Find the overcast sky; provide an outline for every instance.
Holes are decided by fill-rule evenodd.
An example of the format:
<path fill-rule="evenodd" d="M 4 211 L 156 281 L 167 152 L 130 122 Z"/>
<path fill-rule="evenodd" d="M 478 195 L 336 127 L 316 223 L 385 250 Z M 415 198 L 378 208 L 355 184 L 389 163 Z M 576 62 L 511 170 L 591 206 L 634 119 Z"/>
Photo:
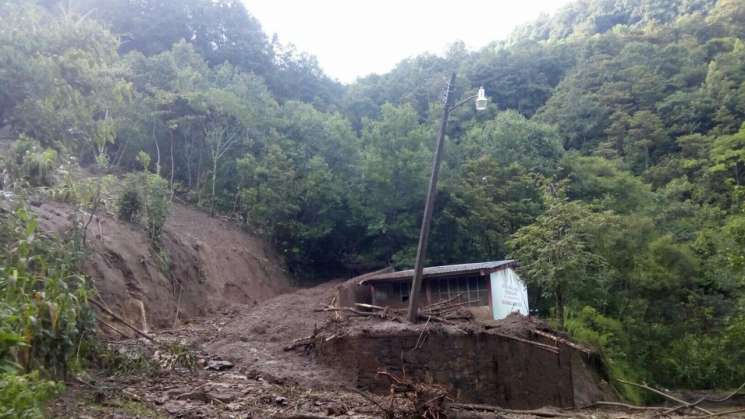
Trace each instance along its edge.
<path fill-rule="evenodd" d="M 249 12 L 259 19 L 269 37 L 276 33 L 282 43 L 293 43 L 301 50 L 316 56 L 325 72 L 334 78 L 346 83 L 371 73 L 383 73 L 393 68 L 395 64 L 405 58 L 427 52 L 442 54 L 455 40 L 463 40 L 470 49 L 477 49 L 494 40 L 503 39 L 519 24 L 531 21 L 544 12 L 551 13 L 571 0 L 303 0 L 244 0 Z"/>

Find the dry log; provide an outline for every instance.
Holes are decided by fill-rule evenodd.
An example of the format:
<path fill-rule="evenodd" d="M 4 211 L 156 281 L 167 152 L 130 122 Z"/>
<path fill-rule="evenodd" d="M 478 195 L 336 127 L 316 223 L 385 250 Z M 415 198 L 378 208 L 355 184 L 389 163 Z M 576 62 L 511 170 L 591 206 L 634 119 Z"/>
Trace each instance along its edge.
<path fill-rule="evenodd" d="M 745 409 L 734 409 L 736 410 L 731 410 L 727 411 L 717 412 L 707 415 L 696 416 L 692 416 L 691 419 L 699 419 L 715 417 L 728 415 L 732 415 L 741 413 L 745 413 Z"/>
<path fill-rule="evenodd" d="M 721 403 L 727 401 L 733 397 L 738 393 L 744 388 L 745 388 L 745 383 L 743 383 L 735 390 L 728 395 L 723 398 L 718 399 L 714 399 L 706 398 L 705 401 L 710 402 L 717 403 Z"/>
<path fill-rule="evenodd" d="M 422 308 L 425 309 L 430 308 L 430 309 L 438 307 L 442 305 L 446 305 L 450 303 L 454 302 L 463 297 L 463 294 L 457 294 L 457 295 L 449 299 L 436 302 Z"/>
<path fill-rule="evenodd" d="M 553 353 L 559 355 L 559 348 L 552 346 L 529 340 L 514 336 L 505 334 L 492 332 L 492 334 L 505 338 L 532 345 L 536 347 Z"/>
<path fill-rule="evenodd" d="M 359 303 L 355 303 L 355 307 L 362 308 L 366 309 L 383 311 L 387 309 L 387 307 L 384 307 L 375 305 Z"/>
<path fill-rule="evenodd" d="M 735 390 L 728 395 L 723 398 L 717 399 L 711 399 L 707 397 L 702 397 L 694 402 L 668 409 L 662 415 L 669 415 L 682 409 L 687 408 L 691 408 L 695 407 L 701 403 L 705 402 L 716 403 L 721 403 L 726 401 L 730 399 L 736 395 L 739 391 L 745 388 L 745 382 Z"/>
<path fill-rule="evenodd" d="M 301 346 L 305 346 L 309 345 L 314 337 L 315 336 L 309 336 L 301 338 L 295 340 L 289 345 L 286 346 L 282 349 L 285 351 L 290 351 L 296 348 Z"/>
<path fill-rule="evenodd" d="M 386 415 L 386 417 L 394 417 L 394 414 L 392 410 L 386 408 L 372 397 L 352 387 L 348 387 L 347 390 L 355 393 L 359 395 L 368 401 L 372 403 Z"/>
<path fill-rule="evenodd" d="M 97 307 L 109 315 L 113 318 L 121 323 L 126 326 L 140 336 L 154 343 L 154 339 L 142 331 L 130 324 L 120 316 L 116 314 L 107 308 L 101 303 L 93 299 L 88 300 Z"/>
<path fill-rule="evenodd" d="M 129 338 L 130 336 L 125 333 L 114 326 L 100 319 L 97 319 L 98 322 L 104 326 L 105 326 L 121 335 L 122 337 Z"/>
<path fill-rule="evenodd" d="M 458 409 L 476 411 L 482 411 L 500 413 L 505 413 L 523 415 L 532 415 L 542 417 L 562 417 L 571 418 L 576 416 L 556 412 L 552 412 L 544 410 L 521 410 L 505 409 L 500 407 L 488 405 L 478 404 L 454 403 L 448 403 L 447 407 Z"/>
<path fill-rule="evenodd" d="M 615 379 L 620 383 L 633 386 L 647 390 L 664 397 L 681 405 L 684 407 L 690 403 L 673 396 L 654 388 L 644 384 L 640 384 L 631 382 L 621 379 Z M 692 406 L 692 408 L 696 409 L 708 415 L 712 415 L 712 412 L 699 406 Z"/>
<path fill-rule="evenodd" d="M 313 310 L 319 312 L 349 312 L 361 316 L 378 316 L 378 313 L 368 312 L 364 312 L 348 307 L 326 307 L 324 308 Z"/>
<path fill-rule="evenodd" d="M 182 295 L 183 293 L 183 286 L 179 285 L 179 293 L 177 301 L 175 314 L 172 328 L 176 328 L 178 321 L 180 309 Z"/>
<path fill-rule="evenodd" d="M 583 347 L 565 339 L 543 331 L 536 329 L 532 331 L 532 332 L 538 335 L 546 338 L 551 339 L 558 343 L 560 343 L 582 352 L 587 354 L 591 354 L 593 352 L 589 349 Z"/>
<path fill-rule="evenodd" d="M 658 406 L 639 406 L 623 403 L 618 402 L 600 401 L 596 402 L 584 408 L 586 409 L 600 406 L 601 407 L 605 406 L 614 407 L 619 407 L 628 409 L 633 410 L 643 410 L 647 411 L 654 410 L 662 410 L 666 407 Z"/>

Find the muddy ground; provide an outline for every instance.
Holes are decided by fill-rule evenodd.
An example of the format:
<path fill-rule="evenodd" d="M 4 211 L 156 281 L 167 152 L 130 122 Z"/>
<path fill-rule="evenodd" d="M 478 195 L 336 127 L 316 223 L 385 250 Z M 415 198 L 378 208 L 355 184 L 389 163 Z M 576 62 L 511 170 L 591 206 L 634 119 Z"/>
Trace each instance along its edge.
<path fill-rule="evenodd" d="M 290 289 L 290 276 L 283 263 L 270 244 L 255 236 L 248 234 L 229 220 L 213 217 L 197 209 L 175 203 L 170 211 L 159 249 L 152 245 L 146 236 L 142 226 L 119 221 L 111 214 L 102 213 L 91 220 L 87 234 L 90 253 L 84 265 L 84 271 L 91 279 L 101 302 L 122 317 L 143 330 L 171 328 L 189 320 L 217 314 L 226 307 L 246 305 L 252 306 Z M 48 201 L 32 208 L 43 230 L 48 233 L 62 233 L 69 228 L 74 209 L 66 204 Z M 104 333 L 111 335 L 112 331 L 105 328 Z"/>
<path fill-rule="evenodd" d="M 200 211 L 176 204 L 167 222 L 161 249 L 151 247 L 140 227 L 120 222 L 110 215 L 96 216 L 88 234 L 92 251 L 85 268 L 94 282 L 100 302 L 131 324 L 149 333 L 154 341 L 133 338 L 134 334 L 111 317 L 99 312 L 99 318 L 116 327 L 118 333 L 101 325 L 100 343 L 110 357 L 85 375 L 69 378 L 65 394 L 49 405 L 48 416 L 66 418 L 356 418 L 412 417 L 413 402 L 407 395 L 375 395 L 359 391 L 349 370 L 319 359 L 317 351 L 300 348 L 284 350 L 287 346 L 322 329 L 328 337 L 339 324 L 334 314 L 317 310 L 331 303 L 340 281 L 330 281 L 314 288 L 291 290 L 289 273 L 269 244 L 243 231 L 228 220 L 211 217 Z M 440 411 L 450 417 L 532 418 L 545 416 L 587 418 L 651 418 L 660 411 L 630 411 L 618 408 L 614 410 L 588 409 L 573 411 L 542 409 L 541 416 L 513 412 L 479 413 L 461 410 Z M 49 232 L 63 231 L 69 224 L 70 207 L 56 203 L 43 203 L 34 208 L 43 229 Z M 394 331 L 405 326 L 394 321 L 365 319 L 343 326 L 364 333 L 370 330 Z M 496 327 L 500 332 L 525 337 L 522 323 L 505 322 Z"/>
<path fill-rule="evenodd" d="M 66 395 L 50 406 L 50 416 L 92 418 L 176 417 L 181 418 L 381 418 L 392 412 L 403 416 L 413 408 L 406 397 L 363 393 L 351 387 L 343 371 L 317 363 L 313 351 L 283 350 L 287 345 L 329 322 L 330 314 L 316 309 L 332 300 L 337 282 L 329 282 L 320 286 L 278 296 L 254 307 L 244 306 L 228 308 L 210 317 L 193 321 L 180 327 L 153 333 L 157 344 L 152 344 L 143 339 L 119 341 L 111 347 L 124 353 L 142 349 L 164 366 L 149 375 L 135 370 L 116 376 L 92 375 L 72 382 Z M 578 410 L 561 410 L 545 408 L 537 415 L 505 412 L 491 413 L 450 410 L 447 417 L 476 418 L 480 417 L 499 418 L 569 417 L 592 419 L 653 418 L 660 411 L 634 411 L 618 408 L 594 408 Z M 192 368 L 168 365 L 169 349 L 172 345 L 188 347 L 193 358 Z M 720 417 L 745 417 L 734 414 Z M 719 410 L 733 409 L 731 405 L 724 407 Z"/>

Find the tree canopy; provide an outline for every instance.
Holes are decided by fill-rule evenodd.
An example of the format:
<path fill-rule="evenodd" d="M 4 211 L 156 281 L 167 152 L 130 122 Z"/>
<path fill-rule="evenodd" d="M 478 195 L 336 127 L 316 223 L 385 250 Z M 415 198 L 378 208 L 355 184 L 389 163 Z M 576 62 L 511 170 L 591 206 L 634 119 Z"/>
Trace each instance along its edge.
<path fill-rule="evenodd" d="M 554 318 L 574 335 L 602 347 L 620 374 L 629 374 L 654 383 L 694 387 L 734 385 L 745 381 L 745 252 L 745 3 L 737 0 L 580 0 L 516 30 L 510 38 L 473 52 L 457 41 L 443 56 L 426 54 L 406 59 L 385 75 L 371 75 L 345 87 L 323 73 L 314 57 L 269 38 L 244 4 L 238 0 L 134 1 L 0 0 L 0 130 L 19 140 L 24 152 L 3 163 L 25 166 L 35 185 L 49 184 L 46 172 L 71 155 L 84 166 L 103 156 L 111 173 L 140 172 L 144 153 L 149 171 L 169 184 L 157 189 L 210 211 L 235 217 L 243 226 L 267 237 L 286 257 L 293 273 L 301 282 L 354 274 L 392 264 L 409 268 L 413 263 L 444 84 L 450 71 L 458 72 L 453 94 L 465 98 L 483 84 L 491 100 L 485 113 L 463 106 L 451 114 L 427 264 L 462 263 L 516 257 L 531 288 L 537 313 Z"/>

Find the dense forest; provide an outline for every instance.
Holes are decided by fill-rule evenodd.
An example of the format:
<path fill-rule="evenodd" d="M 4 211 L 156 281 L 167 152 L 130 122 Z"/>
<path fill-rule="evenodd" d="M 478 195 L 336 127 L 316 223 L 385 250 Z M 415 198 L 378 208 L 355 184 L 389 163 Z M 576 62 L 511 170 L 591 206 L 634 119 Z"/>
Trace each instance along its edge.
<path fill-rule="evenodd" d="M 491 101 L 485 113 L 461 106 L 451 117 L 427 263 L 440 264 L 516 258 L 535 298 L 534 306 L 578 339 L 601 347 L 615 374 L 667 386 L 706 388 L 733 386 L 745 381 L 745 134 L 745 3 L 739 0 L 578 0 L 554 14 L 518 28 L 510 38 L 472 52 L 456 41 L 443 56 L 426 54 L 401 61 L 390 73 L 366 77 L 346 86 L 324 75 L 315 58 L 268 37 L 239 0 L 127 1 L 0 0 L 0 136 L 18 141 L 3 157 L 5 191 L 33 187 L 59 188 L 55 168 L 78 164 L 93 172 L 121 177 L 148 176 L 149 194 L 178 199 L 236 219 L 247 228 L 268 237 L 285 256 L 295 276 L 305 283 L 389 266 L 412 267 L 444 89 L 450 72 L 456 71 L 455 97 L 466 97 L 483 85 Z M 131 194 L 116 201 L 111 210 L 125 216 Z"/>

